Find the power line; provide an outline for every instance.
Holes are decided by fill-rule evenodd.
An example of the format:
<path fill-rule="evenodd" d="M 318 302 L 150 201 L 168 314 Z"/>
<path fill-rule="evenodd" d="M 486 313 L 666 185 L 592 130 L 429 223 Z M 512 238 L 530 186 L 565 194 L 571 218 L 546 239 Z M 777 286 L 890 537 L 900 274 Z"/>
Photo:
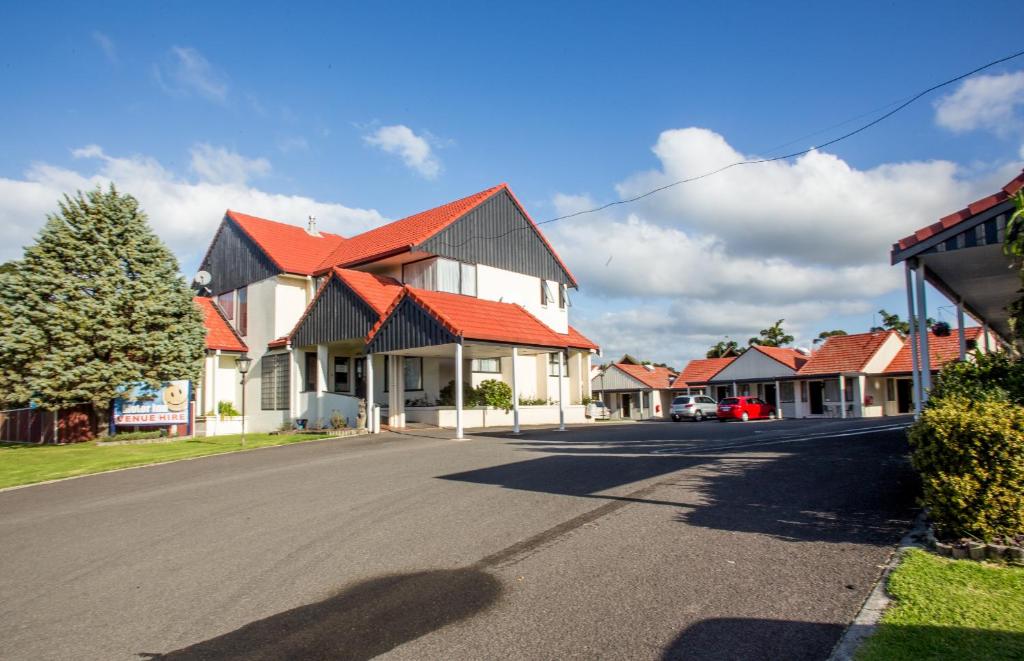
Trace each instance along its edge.
<path fill-rule="evenodd" d="M 873 120 L 824 143 L 794 152 L 772 157 L 738 161 L 698 175 L 674 181 L 626 199 L 610 202 L 596 207 L 559 216 L 535 223 L 539 226 L 602 211 L 612 207 L 629 204 L 674 187 L 707 178 L 736 167 L 780 161 L 798 157 L 819 149 L 825 148 L 848 139 L 880 123 L 904 109 L 930 93 L 997 65 L 1024 56 L 1024 49 L 992 61 L 930 87 L 911 96 L 892 109 Z M 528 227 L 513 229 L 495 236 L 475 236 L 469 237 L 458 243 L 445 243 L 450 247 L 460 247 L 471 241 L 478 239 L 498 239 Z M 802 137 L 773 149 L 781 148 L 802 139 Z M 858 118 L 852 118 L 835 126 L 841 126 Z M 808 135 L 815 135 L 831 129 L 824 129 Z M 890 107 L 892 103 L 881 107 Z"/>

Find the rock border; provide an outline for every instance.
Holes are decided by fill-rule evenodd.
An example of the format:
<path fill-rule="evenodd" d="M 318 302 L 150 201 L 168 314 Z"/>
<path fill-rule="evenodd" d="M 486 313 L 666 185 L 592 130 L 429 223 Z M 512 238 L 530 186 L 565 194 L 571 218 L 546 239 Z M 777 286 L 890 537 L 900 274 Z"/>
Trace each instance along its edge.
<path fill-rule="evenodd" d="M 935 536 L 933 527 L 929 525 L 926 534 L 926 541 L 927 547 L 939 556 L 955 559 L 967 559 L 977 561 L 986 561 L 1016 565 L 1024 565 L 1024 547 L 1012 546 L 976 541 L 969 541 L 963 544 L 941 542 Z"/>

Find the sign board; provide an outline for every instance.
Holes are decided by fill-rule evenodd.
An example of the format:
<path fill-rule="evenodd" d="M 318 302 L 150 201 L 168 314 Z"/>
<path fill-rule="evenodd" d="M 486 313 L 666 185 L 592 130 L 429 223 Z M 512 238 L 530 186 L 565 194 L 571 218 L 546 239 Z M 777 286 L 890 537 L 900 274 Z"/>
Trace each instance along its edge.
<path fill-rule="evenodd" d="M 114 400 L 113 413 L 113 424 L 120 426 L 159 426 L 181 424 L 190 424 L 189 405 L 191 401 L 190 382 L 186 380 L 167 381 L 155 390 L 143 384 L 127 387 L 121 397 Z"/>

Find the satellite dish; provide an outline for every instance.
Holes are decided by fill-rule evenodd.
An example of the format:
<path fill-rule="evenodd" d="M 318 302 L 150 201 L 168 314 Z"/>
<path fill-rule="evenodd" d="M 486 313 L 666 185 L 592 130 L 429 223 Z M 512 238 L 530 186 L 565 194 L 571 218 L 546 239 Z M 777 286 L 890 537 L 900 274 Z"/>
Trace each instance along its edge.
<path fill-rule="evenodd" d="M 201 286 L 206 286 L 211 282 L 212 278 L 210 273 L 204 270 L 200 270 L 196 275 L 194 279 L 195 283 Z"/>

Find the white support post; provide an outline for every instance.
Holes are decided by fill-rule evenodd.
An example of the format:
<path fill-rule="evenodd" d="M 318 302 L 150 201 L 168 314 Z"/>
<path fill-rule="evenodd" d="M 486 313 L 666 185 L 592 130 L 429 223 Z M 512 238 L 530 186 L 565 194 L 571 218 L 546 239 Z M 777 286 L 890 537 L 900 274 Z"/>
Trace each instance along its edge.
<path fill-rule="evenodd" d="M 736 381 L 732 382 L 732 396 L 735 397 L 738 395 L 738 391 Z"/>
<path fill-rule="evenodd" d="M 513 434 L 521 434 L 520 427 L 519 395 L 517 367 L 518 359 L 518 352 L 517 347 L 512 346 L 512 361 L 511 376 L 513 416 Z"/>
<path fill-rule="evenodd" d="M 781 420 L 783 417 L 781 405 L 781 398 L 780 383 L 777 379 L 775 382 L 775 398 L 776 418 Z"/>
<path fill-rule="evenodd" d="M 914 274 L 908 261 L 905 265 L 905 276 L 908 307 L 908 336 L 907 340 L 910 344 L 911 350 L 915 418 L 920 415 L 922 404 L 922 393 L 916 323 L 917 318 L 914 301 Z"/>
<path fill-rule="evenodd" d="M 219 349 L 214 352 L 213 358 L 207 363 L 211 366 L 210 373 L 210 398 L 211 400 L 210 405 L 214 413 L 214 428 L 212 433 L 207 429 L 207 435 L 216 435 L 219 433 L 220 415 L 217 398 L 217 373 L 220 361 L 221 351 Z"/>
<path fill-rule="evenodd" d="M 328 420 L 329 412 L 326 411 L 326 405 L 324 399 L 324 395 L 327 390 L 327 374 L 328 348 L 326 344 L 317 345 L 317 352 L 316 391 L 315 395 L 316 399 L 317 415 L 321 424 L 328 424 Z"/>
<path fill-rule="evenodd" d="M 373 360 L 374 356 L 371 354 L 366 354 L 365 359 L 366 402 L 367 428 L 370 433 L 378 433 L 377 425 L 378 421 L 374 409 L 374 381 Z"/>
<path fill-rule="evenodd" d="M 985 353 L 990 352 L 990 347 L 989 328 L 988 323 L 986 320 L 983 324 L 983 343 Z"/>
<path fill-rule="evenodd" d="M 857 390 L 856 394 L 857 398 L 855 401 L 857 408 L 857 417 L 865 418 L 865 412 L 864 408 L 866 399 L 865 394 L 867 387 L 867 377 L 863 374 L 857 376 Z"/>
<path fill-rule="evenodd" d="M 959 351 L 959 359 L 961 362 L 966 360 L 967 351 L 965 329 L 965 324 L 963 303 L 962 300 L 957 302 L 957 317 L 958 329 Z"/>
<path fill-rule="evenodd" d="M 930 355 L 928 337 L 927 316 L 925 282 L 925 268 L 923 264 L 919 264 L 915 270 L 916 274 L 916 295 L 918 310 L 918 327 L 920 347 L 921 375 L 921 398 L 922 406 L 928 401 L 931 384 L 931 376 Z"/>
<path fill-rule="evenodd" d="M 564 391 L 565 389 L 563 381 L 564 367 L 564 352 L 559 349 L 558 356 L 558 390 L 559 396 L 558 400 L 559 404 L 559 431 L 565 431 Z"/>
<path fill-rule="evenodd" d="M 460 440 L 464 438 L 463 422 L 463 349 L 461 342 L 456 342 L 455 347 L 455 395 L 456 417 L 456 439 Z"/>
<path fill-rule="evenodd" d="M 842 418 L 846 418 L 846 411 L 845 388 L 845 379 L 844 375 L 840 372 L 839 377 L 840 410 L 841 415 L 839 416 Z"/>

